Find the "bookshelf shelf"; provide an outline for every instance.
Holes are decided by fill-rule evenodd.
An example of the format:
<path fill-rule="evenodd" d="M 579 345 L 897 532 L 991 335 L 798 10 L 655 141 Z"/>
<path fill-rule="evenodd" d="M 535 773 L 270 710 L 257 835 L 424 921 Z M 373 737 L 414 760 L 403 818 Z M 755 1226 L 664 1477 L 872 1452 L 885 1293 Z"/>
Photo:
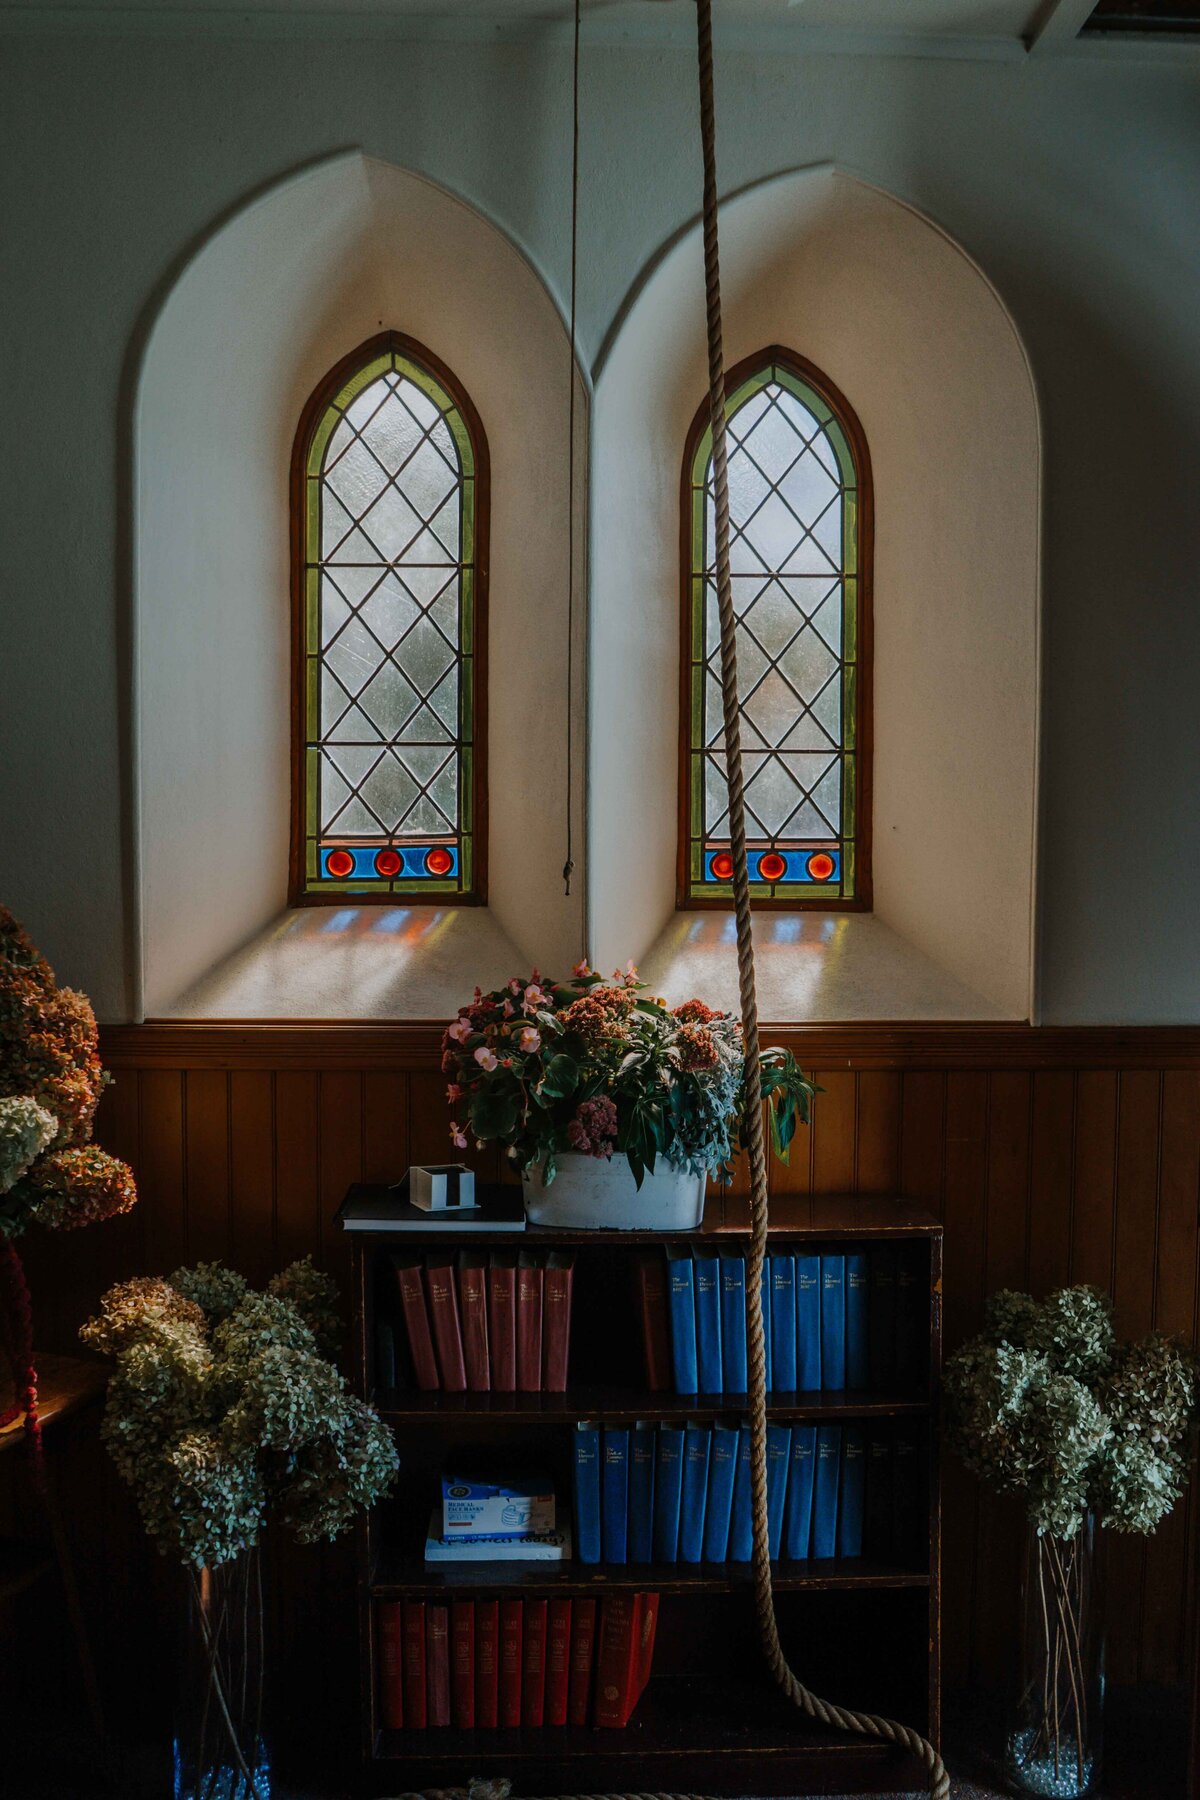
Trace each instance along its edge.
<path fill-rule="evenodd" d="M 723 1795 L 863 1792 L 921 1786 L 917 1766 L 896 1749 L 818 1730 L 775 1690 L 759 1655 L 750 1564 L 424 1563 L 422 1545 L 441 1470 L 463 1466 L 545 1469 L 569 1505 L 575 1424 L 702 1423 L 746 1417 L 748 1400 L 741 1394 L 679 1395 L 646 1387 L 632 1252 L 687 1241 L 740 1252 L 749 1233 L 748 1202 L 719 1191 L 709 1197 L 703 1226 L 691 1234 L 529 1229 L 520 1233 L 467 1230 L 352 1232 L 356 1387 L 374 1401 L 398 1438 L 402 1465 L 395 1494 L 369 1514 L 360 1531 L 357 1587 L 361 1631 L 362 1746 L 369 1786 L 390 1792 L 402 1767 L 406 1788 L 461 1786 L 470 1775 L 507 1776 L 523 1796 L 657 1789 Z M 892 1198 L 782 1195 L 771 1203 L 771 1247 L 869 1248 L 872 1244 L 909 1244 L 927 1283 L 928 1340 L 921 1350 L 918 1383 L 896 1392 L 858 1390 L 768 1394 L 768 1416 L 779 1423 L 858 1421 L 870 1432 L 901 1433 L 917 1446 L 923 1524 L 891 1561 L 878 1556 L 774 1564 L 777 1612 L 785 1645 L 802 1680 L 843 1705 L 889 1712 L 936 1738 L 939 1730 L 940 1532 L 936 1411 L 941 1345 L 941 1226 L 931 1215 Z M 395 1600 L 599 1598 L 637 1592 L 661 1595 L 653 1673 L 627 1728 L 384 1730 L 377 1690 L 380 1651 L 377 1606 Z M 398 1374 L 375 1378 L 380 1332 L 393 1343 L 403 1335 L 393 1260 L 466 1251 L 548 1251 L 568 1247 L 576 1254 L 568 1384 L 565 1392 L 420 1392 L 397 1357 Z"/>

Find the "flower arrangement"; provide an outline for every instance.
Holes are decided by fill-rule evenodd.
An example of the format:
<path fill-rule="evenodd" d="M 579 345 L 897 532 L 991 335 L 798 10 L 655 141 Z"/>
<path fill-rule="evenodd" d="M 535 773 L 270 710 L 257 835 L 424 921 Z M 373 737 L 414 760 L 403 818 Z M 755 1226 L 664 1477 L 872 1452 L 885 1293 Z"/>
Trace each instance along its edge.
<path fill-rule="evenodd" d="M 1197 1362 L 1192 1351 L 1157 1333 L 1123 1346 L 1116 1343 L 1110 1298 L 1096 1287 L 1078 1286 L 1059 1290 L 1040 1303 L 1025 1294 L 1001 1291 L 988 1300 L 985 1331 L 960 1348 L 946 1364 L 944 1386 L 951 1439 L 969 1469 L 1000 1491 L 1021 1494 L 1035 1531 L 1066 1540 L 1076 1535 L 1089 1509 L 1096 1509 L 1102 1524 L 1118 1531 L 1150 1534 L 1176 1503 L 1186 1482 L 1188 1432 L 1197 1405 Z"/>
<path fill-rule="evenodd" d="M 1014 1790 L 1037 1795 L 1083 1795 L 1092 1792 L 1098 1769 L 1096 1730 L 1102 1694 L 1100 1638 L 1092 1570 L 1095 1521 L 1120 1532 L 1150 1534 L 1179 1499 L 1186 1481 L 1189 1430 L 1197 1405 L 1197 1361 L 1192 1351 L 1156 1333 L 1124 1346 L 1116 1342 L 1109 1296 L 1092 1286 L 1062 1288 L 1040 1303 L 1027 1294 L 1001 1291 L 988 1300 L 985 1330 L 949 1358 L 944 1381 L 950 1437 L 968 1467 L 994 1490 L 1021 1495 L 1033 1531 L 1025 1590 L 1024 1681 L 1006 1752 L 1006 1771 Z"/>
<path fill-rule="evenodd" d="M 744 1060 L 740 1022 L 694 998 L 673 1009 L 647 993 L 632 964 L 608 981 L 582 961 L 566 983 L 542 978 L 538 972 L 485 995 L 479 988 L 444 1034 L 442 1069 L 450 1078 L 451 1138 L 458 1148 L 500 1140 L 521 1172 L 539 1164 L 545 1186 L 552 1182 L 561 1155 L 572 1153 L 604 1159 L 624 1153 L 638 1186 L 660 1156 L 674 1169 L 695 1174 L 729 1168 L 744 1124 Z M 806 1120 L 813 1088 L 787 1050 L 771 1049 L 762 1054 L 761 1069 L 775 1152 L 785 1161 L 797 1121 Z"/>
<path fill-rule="evenodd" d="M 351 1394 L 332 1361 L 337 1327 L 334 1283 L 305 1260 L 276 1275 L 262 1294 L 251 1289 L 240 1275 L 218 1264 L 200 1264 L 162 1278 L 136 1278 L 111 1288 L 81 1332 L 83 1341 L 115 1358 L 102 1433 L 119 1472 L 133 1491 L 146 1529 L 163 1553 L 172 1552 L 192 1569 L 214 1569 L 256 1545 L 269 1511 L 305 1542 L 335 1537 L 386 1490 L 399 1463 L 390 1435 L 374 1411 Z"/>
<path fill-rule="evenodd" d="M 30 1299 L 15 1241 L 30 1225 L 69 1230 L 130 1210 L 137 1198 L 131 1169 L 89 1142 L 96 1109 L 108 1078 L 99 1063 L 95 1015 L 83 994 L 58 986 L 52 970 L 8 910 L 0 907 L 0 1261 L 5 1279 L 11 1366 L 17 1398 L 0 1416 L 0 1424 L 8 1424 L 23 1410 L 33 1446 L 38 1444 L 36 1380 L 33 1363 Z"/>

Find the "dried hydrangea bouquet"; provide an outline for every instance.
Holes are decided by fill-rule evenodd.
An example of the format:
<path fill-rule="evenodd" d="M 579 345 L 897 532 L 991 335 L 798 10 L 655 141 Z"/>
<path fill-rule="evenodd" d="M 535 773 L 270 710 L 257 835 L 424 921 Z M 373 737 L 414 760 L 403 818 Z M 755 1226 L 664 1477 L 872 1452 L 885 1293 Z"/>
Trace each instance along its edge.
<path fill-rule="evenodd" d="M 1022 1496 L 1030 1524 L 1024 1591 L 1024 1634 L 1020 1699 L 1006 1743 L 1006 1776 L 1016 1793 L 1078 1797 L 1093 1792 L 1099 1773 L 1103 1662 L 1096 1528 L 1149 1535 L 1173 1507 L 1187 1480 L 1190 1429 L 1197 1402 L 1197 1367 L 1193 1352 L 1158 1334 L 1123 1346 L 1115 1341 L 1110 1298 L 1097 1288 L 1078 1286 L 1057 1291 L 1040 1303 L 1025 1294 L 1001 1291 L 988 1302 L 986 1330 L 950 1358 L 944 1375 L 950 1437 L 969 1468 L 992 1488 Z"/>
<path fill-rule="evenodd" d="M 103 1429 L 104 1439 L 158 1549 L 182 1561 L 190 1589 L 187 1662 L 175 1742 L 175 1800 L 266 1800 L 271 1786 L 262 1730 L 262 1596 L 257 1547 L 269 1516 L 307 1543 L 335 1537 L 388 1488 L 398 1463 L 390 1435 L 373 1410 L 351 1394 L 331 1360 L 337 1338 L 334 1283 L 305 1260 L 276 1275 L 264 1293 L 252 1291 L 240 1275 L 214 1263 L 178 1270 L 168 1280 L 142 1277 L 111 1288 L 81 1334 L 85 1342 L 115 1358 Z"/>

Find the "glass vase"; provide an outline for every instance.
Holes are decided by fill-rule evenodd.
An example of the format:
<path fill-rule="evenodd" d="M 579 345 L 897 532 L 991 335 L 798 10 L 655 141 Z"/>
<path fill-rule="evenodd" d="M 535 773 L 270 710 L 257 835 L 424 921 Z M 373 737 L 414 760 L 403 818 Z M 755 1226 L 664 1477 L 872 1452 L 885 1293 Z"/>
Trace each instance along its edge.
<path fill-rule="evenodd" d="M 1079 1797 L 1094 1793 L 1100 1777 L 1104 1683 L 1104 1646 L 1100 1533 L 1094 1514 L 1087 1513 L 1074 1537 L 1065 1538 L 1028 1532 L 1022 1589 L 1023 1636 L 1020 1691 L 1005 1746 L 1005 1772 L 1010 1791 L 1018 1795 Z"/>
<path fill-rule="evenodd" d="M 174 1800 L 270 1800 L 270 1767 L 262 1733 L 264 1674 L 264 1629 L 261 1568 L 257 1548 L 215 1568 L 187 1569 L 183 1652 L 174 1733 Z"/>

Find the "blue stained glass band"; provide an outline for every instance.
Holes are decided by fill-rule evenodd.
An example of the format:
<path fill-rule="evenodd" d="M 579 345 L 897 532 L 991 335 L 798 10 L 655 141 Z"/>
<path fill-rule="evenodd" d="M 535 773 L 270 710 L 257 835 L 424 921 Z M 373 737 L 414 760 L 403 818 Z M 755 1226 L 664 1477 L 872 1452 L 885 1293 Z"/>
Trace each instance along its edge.
<path fill-rule="evenodd" d="M 375 865 L 380 846 L 323 845 L 320 850 L 320 870 L 322 879 L 341 883 L 367 881 L 374 883 L 422 880 L 456 881 L 459 874 L 459 854 L 457 845 L 425 844 L 392 847 L 400 858 L 400 867 L 391 875 L 382 875 Z M 445 851 L 452 860 L 448 869 L 433 872 L 427 866 L 427 860 L 432 850 Z M 336 854 L 348 854 L 353 860 L 353 866 L 348 873 L 333 873 L 328 866 L 329 857 Z"/>

